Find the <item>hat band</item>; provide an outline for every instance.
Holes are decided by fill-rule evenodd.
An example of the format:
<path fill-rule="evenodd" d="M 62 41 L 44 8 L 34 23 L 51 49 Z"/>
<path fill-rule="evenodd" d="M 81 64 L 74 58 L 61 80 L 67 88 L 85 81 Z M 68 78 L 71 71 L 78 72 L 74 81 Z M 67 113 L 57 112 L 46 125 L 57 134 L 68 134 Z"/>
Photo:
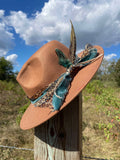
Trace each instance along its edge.
<path fill-rule="evenodd" d="M 76 56 L 76 59 L 75 64 L 72 64 L 67 68 L 67 65 L 66 67 L 67 69 L 66 72 L 64 73 L 56 80 L 49 85 L 48 88 L 45 89 L 37 99 L 31 100 L 31 103 L 34 104 L 35 107 L 48 107 L 53 110 L 51 111 L 59 110 L 64 101 L 69 89 L 73 78 L 72 74 L 76 68 L 80 70 L 82 68 L 94 61 L 103 55 L 104 54 L 97 56 L 97 50 L 96 48 L 92 48 L 91 50 L 90 48 L 89 54 L 88 54 L 82 58 L 80 58 Z"/>

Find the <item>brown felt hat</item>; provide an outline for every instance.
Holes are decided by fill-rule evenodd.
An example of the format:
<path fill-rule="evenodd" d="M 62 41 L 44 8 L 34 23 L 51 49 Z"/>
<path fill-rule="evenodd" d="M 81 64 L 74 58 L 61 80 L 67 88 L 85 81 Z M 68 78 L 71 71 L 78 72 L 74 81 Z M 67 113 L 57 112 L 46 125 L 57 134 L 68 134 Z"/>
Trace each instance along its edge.
<path fill-rule="evenodd" d="M 69 49 L 66 46 L 59 42 L 54 40 L 46 44 L 40 48 L 37 52 L 32 55 L 29 59 L 23 66 L 17 77 L 17 80 L 22 87 L 24 91 L 29 98 L 33 97 L 38 91 L 38 90 L 42 92 L 43 91 L 53 82 L 61 76 L 61 74 L 65 73 L 66 71 L 65 67 L 64 67 L 58 63 L 58 58 L 55 52 L 56 48 L 60 49 L 65 55 L 68 59 L 70 57 L 69 53 Z M 50 112 L 50 106 L 48 107 L 36 107 L 31 103 L 30 105 L 25 112 L 21 120 L 20 127 L 25 130 L 28 129 L 35 127 L 41 124 L 49 119 L 55 115 L 61 110 L 65 107 L 78 95 L 91 79 L 94 75 L 98 69 L 102 61 L 104 52 L 102 48 L 99 46 L 95 46 L 93 47 L 97 49 L 98 56 L 103 55 L 98 58 L 97 58 L 91 63 L 79 70 L 72 80 L 70 88 L 65 98 L 64 102 L 60 108 L 59 111 Z M 78 54 L 78 57 L 82 57 L 81 56 L 83 52 L 82 52 Z"/>

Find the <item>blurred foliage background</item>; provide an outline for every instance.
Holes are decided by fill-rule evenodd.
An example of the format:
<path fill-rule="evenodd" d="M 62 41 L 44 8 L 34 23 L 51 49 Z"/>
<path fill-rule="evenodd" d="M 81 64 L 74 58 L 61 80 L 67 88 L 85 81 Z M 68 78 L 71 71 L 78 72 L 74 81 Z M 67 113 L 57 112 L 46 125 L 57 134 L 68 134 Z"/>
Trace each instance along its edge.
<path fill-rule="evenodd" d="M 101 158 L 115 160 L 120 160 L 120 59 L 108 61 L 104 59 L 99 69 L 92 79 L 85 88 L 82 92 L 83 98 L 83 156 Z M 20 120 L 27 107 L 29 106 L 30 102 L 23 91 L 20 85 L 17 83 L 16 78 L 18 72 L 14 72 L 14 67 L 11 62 L 7 61 L 3 56 L 0 59 L 0 128 L 0 145 L 4 145 L 20 147 L 27 148 L 34 148 L 33 144 L 34 134 L 34 130 L 22 131 L 19 127 Z M 0 160 L 33 160 L 33 152 L 29 151 L 24 151 L 0 148 Z"/>

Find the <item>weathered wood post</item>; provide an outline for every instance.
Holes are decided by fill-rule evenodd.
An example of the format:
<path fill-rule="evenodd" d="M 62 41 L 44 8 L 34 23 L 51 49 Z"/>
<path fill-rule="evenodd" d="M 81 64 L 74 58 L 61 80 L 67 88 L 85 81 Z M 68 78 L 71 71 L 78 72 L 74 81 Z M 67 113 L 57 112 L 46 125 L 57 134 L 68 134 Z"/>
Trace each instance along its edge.
<path fill-rule="evenodd" d="M 79 94 L 69 105 L 58 114 L 43 124 L 35 128 L 34 143 L 34 160 L 82 160 L 82 93 Z"/>

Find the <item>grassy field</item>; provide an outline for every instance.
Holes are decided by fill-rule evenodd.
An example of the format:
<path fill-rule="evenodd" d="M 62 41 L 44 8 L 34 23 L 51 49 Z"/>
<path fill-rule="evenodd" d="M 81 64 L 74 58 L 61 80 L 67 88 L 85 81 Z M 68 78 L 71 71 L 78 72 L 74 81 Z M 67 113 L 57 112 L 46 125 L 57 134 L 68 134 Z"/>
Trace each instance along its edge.
<path fill-rule="evenodd" d="M 90 157 L 101 158 L 115 160 L 120 160 L 120 89 L 115 84 L 110 82 L 108 83 L 103 83 L 99 81 L 94 80 L 89 83 L 83 92 L 83 156 Z M 0 145 L 4 145 L 25 148 L 33 148 L 33 140 L 34 130 L 22 131 L 19 127 L 19 121 L 22 114 L 26 108 L 28 101 L 20 86 L 11 82 L 8 83 L 0 81 Z M 0 148 L 0 160 L 33 160 L 33 151 L 26 151 L 11 149 Z"/>
<path fill-rule="evenodd" d="M 116 87 L 112 83 L 108 84 L 104 84 L 99 81 L 91 81 L 87 86 L 83 92 L 83 139 L 83 155 L 89 155 L 90 157 L 94 157 L 111 159 L 120 160 L 120 88 Z"/>

